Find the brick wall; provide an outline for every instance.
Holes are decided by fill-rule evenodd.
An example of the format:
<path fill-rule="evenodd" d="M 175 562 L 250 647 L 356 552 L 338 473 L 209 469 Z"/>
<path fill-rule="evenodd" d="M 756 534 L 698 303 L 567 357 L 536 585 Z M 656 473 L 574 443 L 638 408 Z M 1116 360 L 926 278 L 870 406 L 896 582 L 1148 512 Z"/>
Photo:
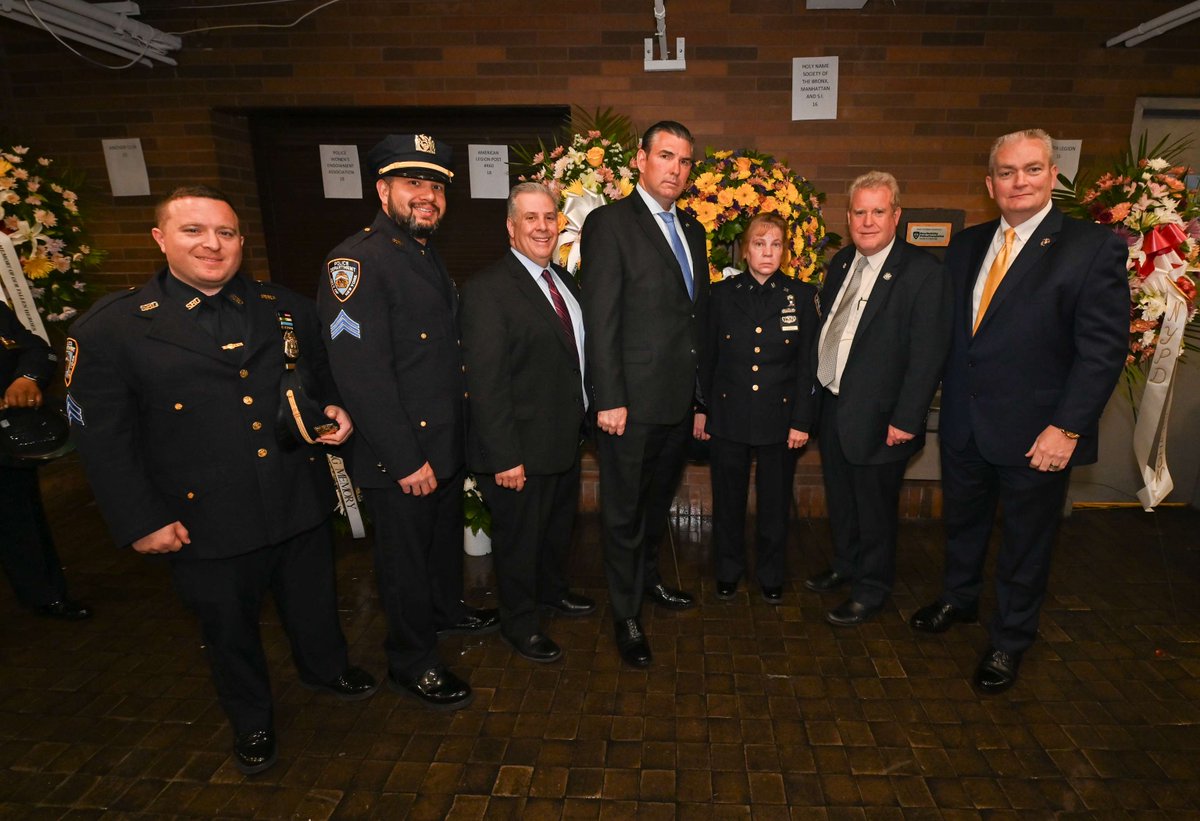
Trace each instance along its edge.
<path fill-rule="evenodd" d="M 653 31 L 652 0 L 584 0 L 531 10 L 526 2 L 344 2 L 319 11 L 292 28 L 229 29 L 185 35 L 179 66 L 113 72 L 92 68 L 34 29 L 0 18 L 0 133 L 89 172 L 99 191 L 84 202 L 97 245 L 109 251 L 105 284 L 118 288 L 141 279 L 159 260 L 147 235 L 151 198 L 114 200 L 106 194 L 100 138 L 141 136 L 155 190 L 183 178 L 218 183 L 244 200 L 250 267 L 261 263 L 252 168 L 241 118 L 224 112 L 238 107 L 496 104 L 576 104 L 588 109 L 613 106 L 643 126 L 666 116 L 689 124 L 701 145 L 750 146 L 782 156 L 829 193 L 831 227 L 843 233 L 847 181 L 872 166 L 890 169 L 901 179 L 907 206 L 966 208 L 969 223 L 991 215 L 981 177 L 988 141 L 999 132 L 1039 124 L 1058 137 L 1084 139 L 1084 163 L 1114 153 L 1127 140 L 1135 97 L 1185 95 L 1200 90 L 1200 54 L 1194 47 L 1197 22 L 1136 48 L 1103 49 L 1104 39 L 1180 5 L 1179 0 L 1044 0 L 1040 2 L 945 0 L 870 0 L 861 12 L 805 11 L 803 0 L 676 0 L 668 7 L 668 36 L 687 38 L 688 69 L 681 73 L 644 73 L 641 41 Z M 836 55 L 841 59 L 840 116 L 836 122 L 791 122 L 789 93 L 792 57 Z M 142 2 L 142 20 L 166 31 L 295 19 L 303 3 L 200 12 L 165 2 Z"/>
<path fill-rule="evenodd" d="M 185 35 L 179 66 L 111 72 L 90 67 L 33 29 L 0 18 L 0 134 L 89 173 L 96 189 L 82 201 L 96 246 L 110 252 L 102 276 L 107 288 L 139 283 L 161 260 L 148 235 L 153 199 L 108 197 L 100 138 L 141 137 L 155 193 L 182 179 L 218 184 L 241 202 L 249 270 L 262 275 L 266 270 L 247 126 L 236 110 L 254 107 L 570 104 L 590 109 L 613 107 L 643 126 L 666 116 L 689 124 L 701 146 L 757 148 L 785 158 L 829 194 L 830 228 L 844 234 L 845 188 L 856 175 L 875 167 L 892 170 L 902 182 L 905 206 L 966 209 L 968 224 L 992 216 L 982 179 L 988 144 L 995 135 L 1024 126 L 1043 126 L 1055 137 L 1084 139 L 1083 166 L 1116 153 L 1127 141 L 1137 96 L 1185 96 L 1200 91 L 1200 52 L 1193 47 L 1200 21 L 1135 48 L 1103 49 L 1105 39 L 1181 5 L 1182 0 L 991 0 L 869 0 L 862 12 L 805 11 L 803 0 L 675 0 L 668 6 L 668 37 L 687 39 L 688 67 L 683 73 L 645 73 L 642 63 L 643 38 L 653 32 L 652 0 L 582 0 L 539 7 L 512 0 L 429 2 L 344 0 L 289 28 L 237 28 Z M 791 58 L 834 55 L 841 59 L 839 120 L 818 122 L 790 121 Z M 166 31 L 295 19 L 301 3 L 204 12 L 159 0 L 144 0 L 142 20 Z M 802 512 L 823 513 L 818 466 L 810 454 L 798 472 L 798 504 Z M 937 515 L 936 487 L 916 482 L 906 489 L 905 515 Z M 680 498 L 685 506 L 705 506 L 703 470 L 694 469 Z"/>

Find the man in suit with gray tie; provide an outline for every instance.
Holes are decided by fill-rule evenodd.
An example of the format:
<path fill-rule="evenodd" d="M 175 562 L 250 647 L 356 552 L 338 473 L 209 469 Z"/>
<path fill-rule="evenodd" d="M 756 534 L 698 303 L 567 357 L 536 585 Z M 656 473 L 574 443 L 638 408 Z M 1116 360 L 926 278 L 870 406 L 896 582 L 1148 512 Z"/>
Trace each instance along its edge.
<path fill-rule="evenodd" d="M 834 626 L 857 626 L 875 617 L 891 594 L 895 571 L 896 539 L 900 487 L 909 458 L 923 447 L 927 412 L 940 377 L 950 330 L 950 290 L 940 264 L 932 255 L 895 237 L 901 213 L 898 184 L 890 173 L 873 171 L 852 182 L 847 217 L 852 244 L 834 256 L 820 297 L 824 318 L 816 351 L 816 371 L 822 398 L 818 435 L 834 549 L 831 568 L 804 581 L 809 591 L 828 592 L 850 583 L 850 597 L 825 615 Z"/>
<path fill-rule="evenodd" d="M 998 502 L 1004 510 L 1003 540 L 996 561 L 997 610 L 989 627 L 990 642 L 977 668 L 973 682 L 983 693 L 1000 693 L 1015 684 L 1023 654 L 1035 638 L 1059 521 L 1065 504 L 1071 466 L 1096 462 L 1099 418 L 1121 372 L 1126 356 L 1129 310 L 1126 244 L 1105 227 L 1067 217 L 1050 203 L 1056 174 L 1051 138 L 1045 131 L 1034 129 L 1005 134 L 993 143 L 985 183 L 1002 217 L 965 230 L 949 246 L 945 262 L 954 290 L 953 332 L 943 388 L 940 433 L 946 540 L 943 591 L 937 600 L 913 614 L 910 624 L 920 632 L 941 633 L 956 623 L 976 621 L 987 548 Z"/>
<path fill-rule="evenodd" d="M 578 287 L 565 269 L 551 262 L 558 236 L 557 204 L 545 186 L 529 181 L 514 186 L 509 195 L 507 227 L 511 248 L 499 261 L 471 278 L 463 296 L 461 317 L 470 409 L 467 457 L 493 515 L 493 540 L 502 634 L 520 656 L 535 662 L 553 662 L 561 657 L 561 649 L 540 627 L 539 608 L 564 616 L 585 616 L 596 609 L 593 600 L 570 591 L 564 573 L 579 496 L 581 428 L 587 403 L 583 379 L 584 326 Z"/>
<path fill-rule="evenodd" d="M 635 159 L 640 175 L 633 194 L 590 213 L 582 234 L 583 306 L 587 338 L 587 358 L 595 400 L 605 561 L 618 650 L 625 663 L 644 668 L 651 663 L 650 648 L 639 619 L 643 595 L 667 609 L 685 609 L 695 605 L 692 595 L 665 586 L 657 568 L 657 554 L 690 437 L 708 285 L 705 232 L 697 221 L 674 207 L 690 179 L 694 142 L 689 130 L 675 121 L 661 121 L 646 130 Z"/>

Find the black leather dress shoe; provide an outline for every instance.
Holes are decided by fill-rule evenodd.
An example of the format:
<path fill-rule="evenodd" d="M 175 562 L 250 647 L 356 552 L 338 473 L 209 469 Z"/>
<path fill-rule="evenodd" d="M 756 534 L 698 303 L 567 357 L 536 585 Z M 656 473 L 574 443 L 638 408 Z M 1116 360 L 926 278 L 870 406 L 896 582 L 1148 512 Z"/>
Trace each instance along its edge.
<path fill-rule="evenodd" d="M 814 592 L 828 592 L 839 588 L 851 581 L 849 577 L 838 573 L 836 570 L 829 569 L 824 572 L 811 577 L 804 581 L 805 588 Z"/>
<path fill-rule="evenodd" d="M 1016 681 L 1021 658 L 1021 654 L 1012 654 L 989 647 L 984 654 L 974 675 L 974 685 L 985 694 L 997 694 L 1009 689 Z"/>
<path fill-rule="evenodd" d="M 499 629 L 500 625 L 499 611 L 494 608 L 468 608 L 466 615 L 455 624 L 437 630 L 438 636 L 465 634 L 489 634 Z"/>
<path fill-rule="evenodd" d="M 633 618 L 615 621 L 615 633 L 618 652 L 624 661 L 634 667 L 646 667 L 650 665 L 652 658 L 649 645 L 638 619 Z"/>
<path fill-rule="evenodd" d="M 34 608 L 34 612 L 39 616 L 68 621 L 77 621 L 90 618 L 92 614 L 88 607 L 80 603 L 68 599 L 64 599 Z"/>
<path fill-rule="evenodd" d="M 312 682 L 301 679 L 301 684 L 309 689 L 329 692 L 345 701 L 353 701 L 367 699 L 378 689 L 378 683 L 371 674 L 360 668 L 350 665 L 343 673 L 331 682 L 323 683 Z"/>
<path fill-rule="evenodd" d="M 388 686 L 392 691 L 415 698 L 430 709 L 448 711 L 461 709 L 469 705 L 473 699 L 473 693 L 469 685 L 447 669 L 436 667 L 429 669 L 413 680 L 400 680 L 389 673 Z"/>
<path fill-rule="evenodd" d="M 520 656 L 533 662 L 542 663 L 554 662 L 560 658 L 562 653 L 561 649 L 551 638 L 539 633 L 517 639 L 504 634 L 505 639 Z"/>
<path fill-rule="evenodd" d="M 782 586 L 761 586 L 761 593 L 764 600 L 768 603 L 773 605 L 777 605 L 783 603 L 783 590 Z"/>
<path fill-rule="evenodd" d="M 543 608 L 558 615 L 570 617 L 580 617 L 589 615 L 595 611 L 596 607 L 595 601 L 588 597 L 568 591 L 562 598 L 556 601 L 544 603 Z"/>
<path fill-rule="evenodd" d="M 916 630 L 929 633 L 943 633 L 956 623 L 973 623 L 978 621 L 978 607 L 963 609 L 939 600 L 916 611 L 910 619 L 910 626 Z"/>
<path fill-rule="evenodd" d="M 239 771 L 246 775 L 251 775 L 264 771 L 277 762 L 277 752 L 275 736 L 272 730 L 260 730 L 241 735 L 236 738 L 234 749 L 234 757 L 235 765 Z"/>
<path fill-rule="evenodd" d="M 659 605 L 673 610 L 686 610 L 695 606 L 695 599 L 690 593 L 670 588 L 661 583 L 645 589 L 645 597 Z"/>
<path fill-rule="evenodd" d="M 715 594 L 718 599 L 725 600 L 729 600 L 733 598 L 737 591 L 738 584 L 736 581 L 732 582 L 726 582 L 718 580 L 716 583 Z"/>
<path fill-rule="evenodd" d="M 848 600 L 826 613 L 826 621 L 834 626 L 847 627 L 858 626 L 874 618 L 881 610 L 881 606 L 869 606 L 853 600 Z"/>

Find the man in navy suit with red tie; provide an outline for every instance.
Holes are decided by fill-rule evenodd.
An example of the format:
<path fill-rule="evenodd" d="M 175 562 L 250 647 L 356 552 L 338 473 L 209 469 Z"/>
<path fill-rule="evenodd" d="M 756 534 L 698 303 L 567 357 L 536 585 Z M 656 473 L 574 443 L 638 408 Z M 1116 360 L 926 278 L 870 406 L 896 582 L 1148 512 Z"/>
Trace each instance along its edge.
<path fill-rule="evenodd" d="M 1125 362 L 1129 306 L 1125 244 L 1103 227 L 1066 217 L 1050 203 L 1056 173 L 1049 134 L 1036 128 L 1004 135 L 992 145 L 986 184 L 1002 218 L 965 230 L 950 243 L 945 262 L 954 287 L 955 310 L 951 347 L 944 377 L 940 432 L 946 537 L 944 589 L 939 599 L 912 615 L 913 629 L 934 633 L 977 619 L 983 567 L 997 503 L 1003 508 L 1003 537 L 997 560 L 997 608 L 989 627 L 990 642 L 975 672 L 974 683 L 984 693 L 1003 692 L 1015 683 L 1022 657 L 1035 638 L 1059 521 L 1065 503 L 1071 466 L 1096 462 L 1098 421 Z"/>

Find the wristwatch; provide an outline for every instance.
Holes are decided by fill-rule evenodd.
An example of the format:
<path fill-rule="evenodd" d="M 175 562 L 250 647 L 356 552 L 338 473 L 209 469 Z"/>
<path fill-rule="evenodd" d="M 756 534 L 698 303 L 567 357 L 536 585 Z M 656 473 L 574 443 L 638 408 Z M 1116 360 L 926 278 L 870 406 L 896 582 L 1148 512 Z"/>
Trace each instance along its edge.
<path fill-rule="evenodd" d="M 22 374 L 21 376 L 32 381 L 40 387 L 40 380 L 38 376 L 31 374 Z"/>
<path fill-rule="evenodd" d="M 1080 438 L 1080 434 L 1060 427 L 1059 429 L 1062 434 L 1066 437 L 1071 440 L 1077 440 Z"/>

